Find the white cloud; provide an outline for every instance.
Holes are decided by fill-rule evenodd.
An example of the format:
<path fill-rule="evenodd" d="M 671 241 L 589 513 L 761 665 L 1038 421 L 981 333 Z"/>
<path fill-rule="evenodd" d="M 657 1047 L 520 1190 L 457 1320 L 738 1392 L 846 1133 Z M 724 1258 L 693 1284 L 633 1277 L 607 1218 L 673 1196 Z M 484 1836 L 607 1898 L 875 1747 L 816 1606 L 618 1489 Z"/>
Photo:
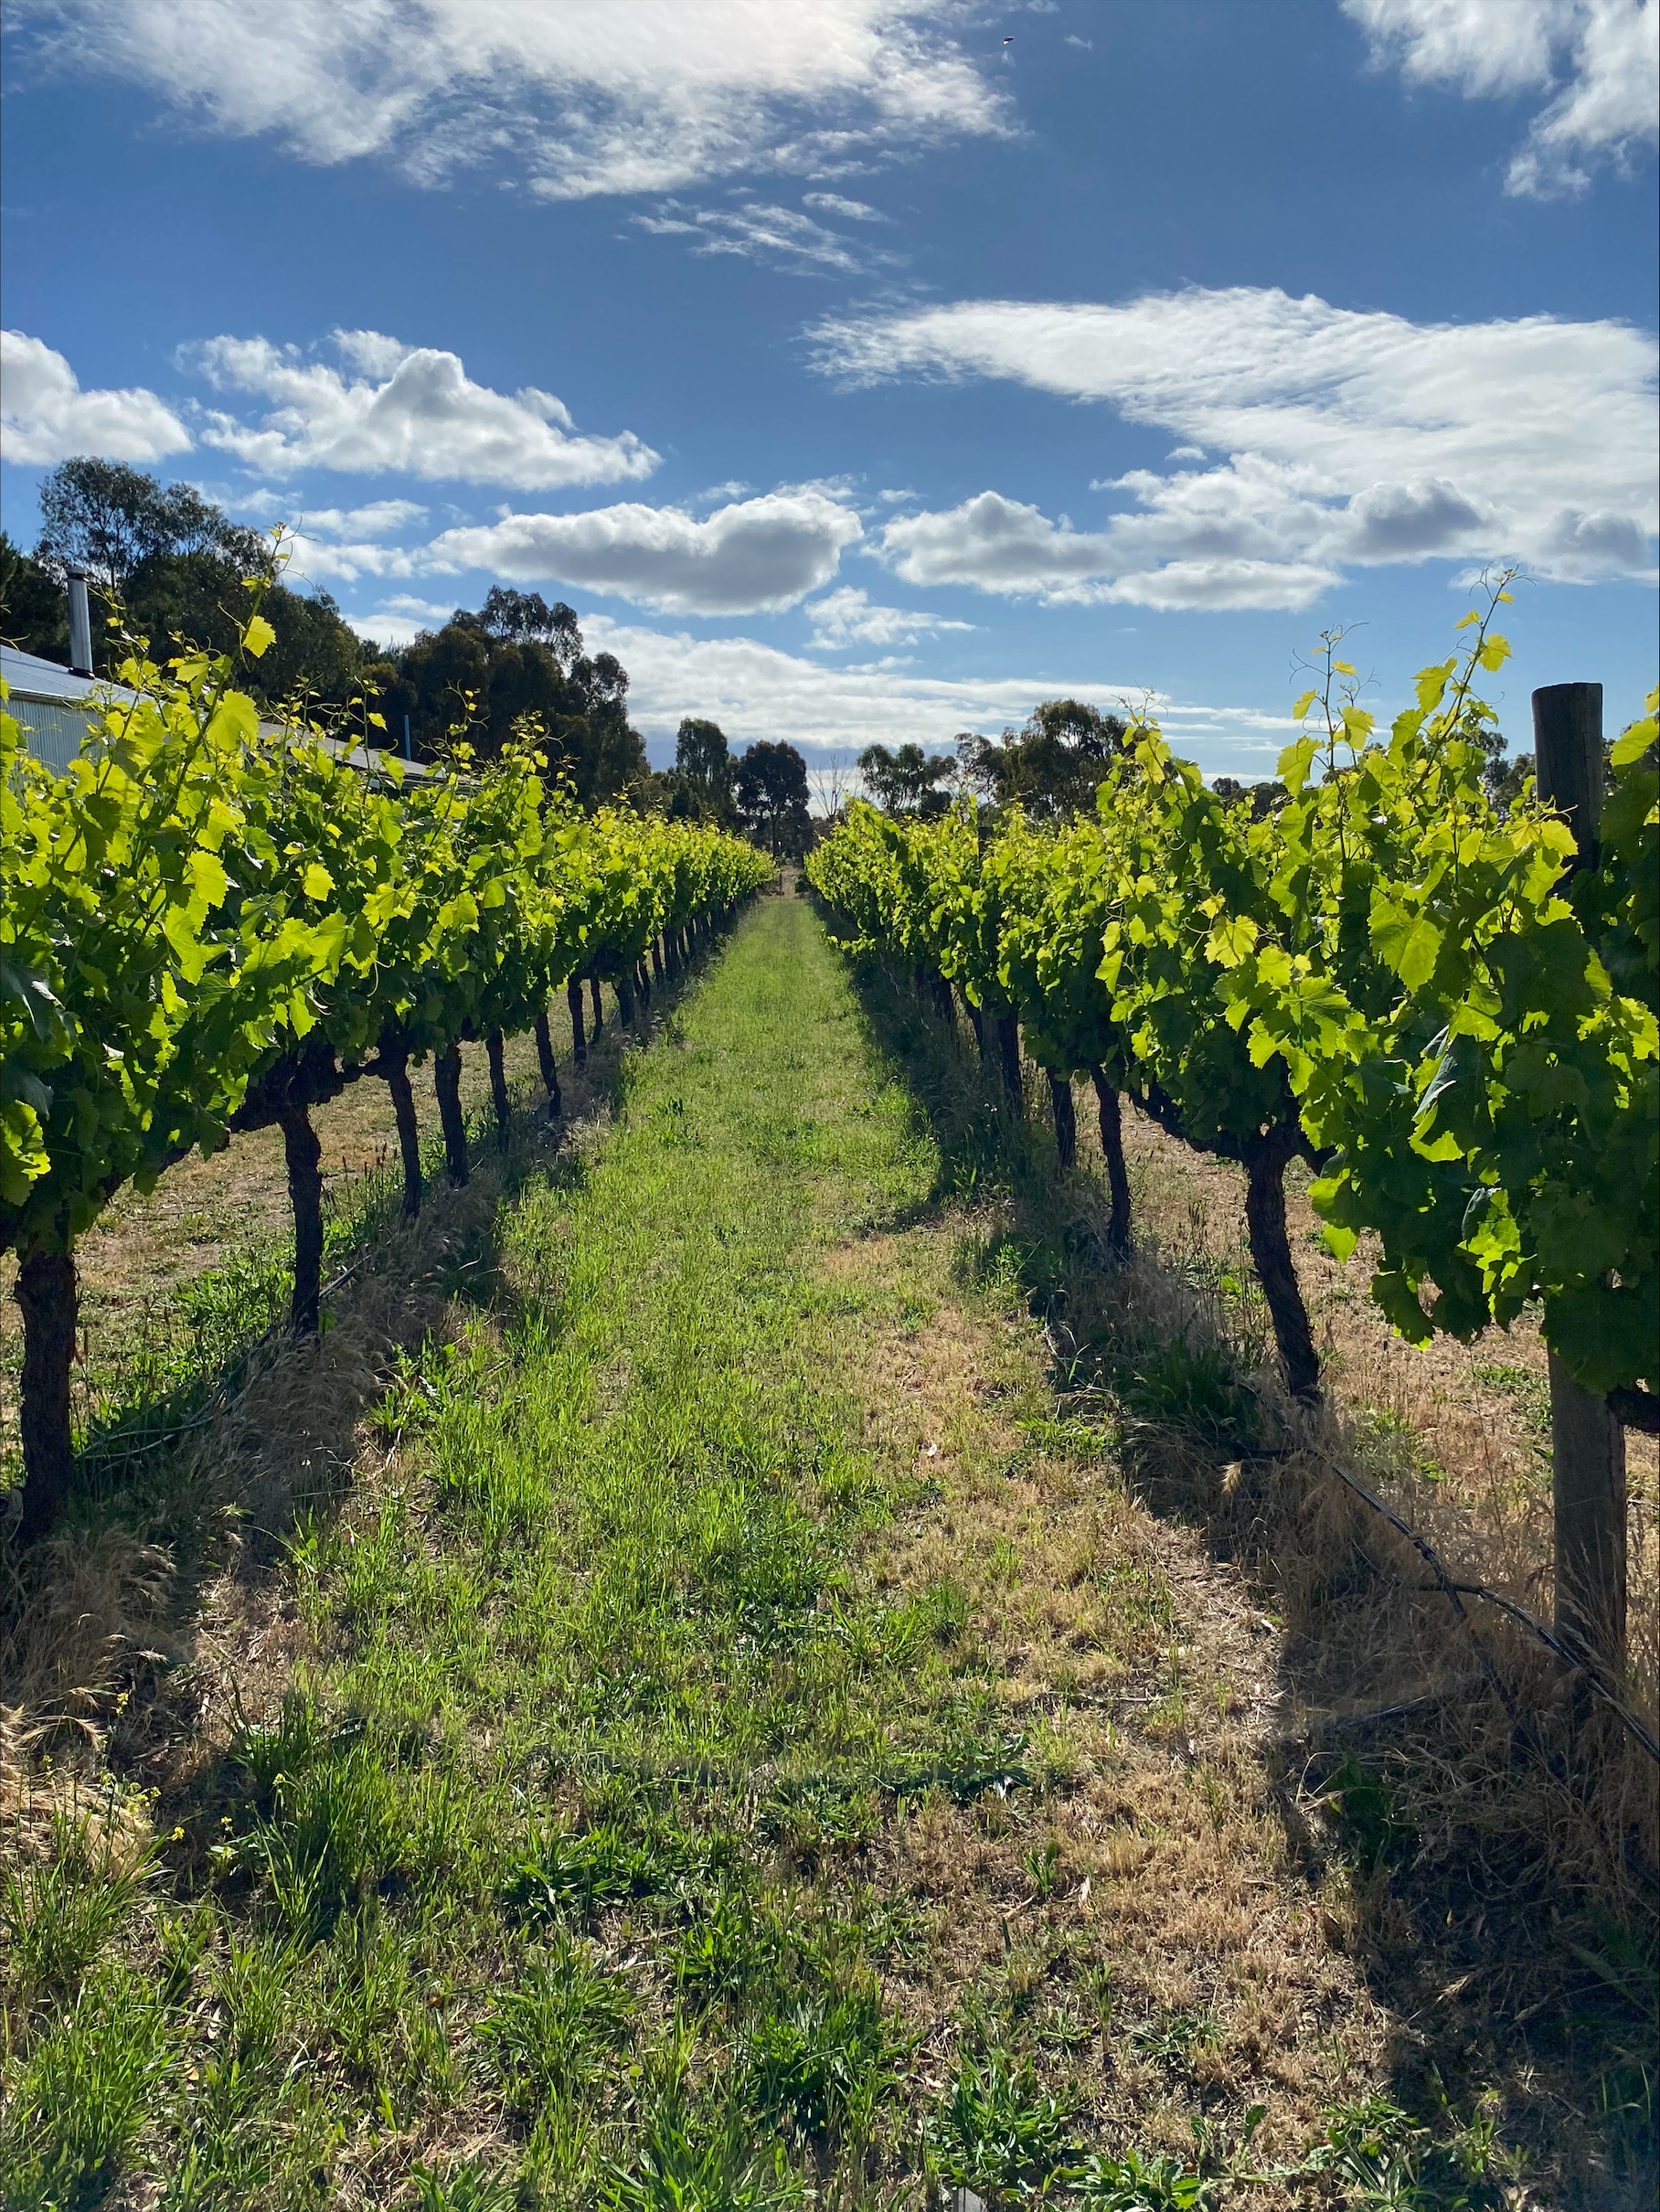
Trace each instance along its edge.
<path fill-rule="evenodd" d="M 672 199 L 663 202 L 654 213 L 632 218 L 637 227 L 652 234 L 682 236 L 694 240 L 691 250 L 699 256 L 729 255 L 770 262 L 801 272 L 824 271 L 851 273 L 895 258 L 848 239 L 793 208 L 745 199 L 725 208 L 710 209 Z M 812 196 L 821 201 L 835 196 Z"/>
<path fill-rule="evenodd" d="M 509 514 L 494 524 L 446 530 L 415 558 L 422 573 L 487 569 L 517 581 L 559 580 L 675 613 L 726 615 L 786 608 L 831 580 L 843 549 L 863 534 L 857 515 L 823 488 L 807 485 L 725 505 L 700 521 L 681 508 L 630 503 L 575 515 Z"/>
<path fill-rule="evenodd" d="M 892 220 L 888 215 L 866 203 L 831 192 L 818 191 L 803 195 L 803 204 L 823 212 L 839 216 L 844 218 L 869 223 L 885 224 Z"/>
<path fill-rule="evenodd" d="M 307 510 L 303 516 L 303 526 L 308 534 L 326 536 L 335 539 L 354 537 L 382 537 L 426 521 L 428 509 L 408 499 L 393 498 L 366 504 L 349 510 L 331 508 Z"/>
<path fill-rule="evenodd" d="M 786 735 L 812 759 L 817 748 L 852 755 L 874 739 L 893 744 L 912 738 L 930 749 L 944 750 L 962 730 L 995 731 L 1023 721 L 1040 699 L 1072 695 L 1108 707 L 1149 697 L 1172 744 L 1211 771 L 1247 770 L 1253 776 L 1272 773 L 1272 761 L 1293 731 L 1289 718 L 1249 707 L 1199 707 L 1146 691 L 1133 667 L 963 679 L 933 678 L 897 665 L 834 668 L 747 638 L 696 638 L 584 614 L 581 624 L 590 648 L 612 651 L 630 673 L 630 717 L 652 739 L 669 739 L 684 714 L 709 716 L 739 744 Z M 357 628 L 376 635 L 376 616 L 351 617 Z"/>
<path fill-rule="evenodd" d="M 454 611 L 451 602 L 428 601 L 409 594 L 395 594 L 385 600 L 373 615 L 364 619 L 352 618 L 354 625 L 363 635 L 384 646 L 407 645 L 420 633 L 442 627 Z"/>
<path fill-rule="evenodd" d="M 1066 44 L 1076 48 L 1088 51 L 1093 50 L 1093 41 L 1072 34 L 1068 34 L 1065 39 Z"/>
<path fill-rule="evenodd" d="M 220 391 L 244 392 L 278 402 L 254 428 L 220 410 L 208 410 L 202 441 L 229 452 L 251 468 L 279 475 L 310 467 L 372 473 L 393 470 L 423 479 L 449 479 L 540 489 L 645 476 L 655 467 L 658 456 L 631 431 L 609 438 L 579 435 L 562 401 L 531 386 L 510 397 L 471 381 L 454 353 L 408 346 L 376 332 L 336 332 L 333 341 L 346 366 L 344 371 L 261 338 L 215 337 L 188 351 L 186 357 Z"/>
<path fill-rule="evenodd" d="M 1339 310 L 1316 298 L 1244 289 L 1147 296 L 1123 305 L 970 302 L 822 326 L 823 364 L 858 382 L 900 376 L 1004 378 L 1075 399 L 1108 401 L 1126 419 L 1175 431 L 1199 462 L 1204 449 L 1229 456 L 1213 466 L 1133 472 L 1103 486 L 1133 503 L 1092 532 L 1055 526 L 1035 509 L 989 492 L 947 513 L 899 517 L 885 527 L 882 545 L 901 575 L 921 585 L 969 580 L 989 589 L 1162 604 L 1302 607 L 1346 565 L 1416 561 L 1433 556 L 1517 558 L 1543 576 L 1575 581 L 1645 570 L 1657 518 L 1654 340 L 1619 322 L 1569 324 L 1547 317 L 1466 325 L 1417 325 L 1395 315 Z"/>
<path fill-rule="evenodd" d="M 50 465 L 74 455 L 90 453 L 130 463 L 149 463 L 190 448 L 192 441 L 183 422 L 158 397 L 141 388 L 82 390 L 67 359 L 37 339 L 16 330 L 0 332 L 0 454 L 17 465 Z"/>
<path fill-rule="evenodd" d="M 884 527 L 882 548 L 899 575 L 917 586 L 972 585 L 987 591 L 1039 595 L 1047 601 L 1123 602 L 1162 608 L 1194 607 L 1302 610 L 1338 578 L 1331 568 L 1269 557 L 1265 534 L 1236 527 L 1159 534 L 1164 544 L 1134 543 L 1124 528 L 1088 534 L 1049 520 L 1038 508 L 987 491 L 950 510 L 898 518 Z M 1186 538 L 1196 557 L 1169 559 L 1155 567 L 1134 567 Z"/>
<path fill-rule="evenodd" d="M 815 643 L 822 647 L 839 649 L 859 642 L 883 645 L 913 643 L 920 634 L 971 631 L 975 625 L 927 613 L 872 604 L 864 590 L 843 585 L 803 609 L 814 629 Z"/>
<path fill-rule="evenodd" d="M 1506 184 L 1511 192 L 1544 196 L 1586 189 L 1591 165 L 1609 159 L 1624 164 L 1637 149 L 1655 143 L 1660 116 L 1660 6 L 1655 0 L 1341 0 L 1346 11 L 1368 33 L 1377 58 L 1398 61 L 1408 81 L 1454 86 L 1473 99 L 1555 91 L 1510 163 Z"/>
<path fill-rule="evenodd" d="M 304 159 L 325 164 L 379 154 L 424 181 L 477 162 L 511 163 L 548 197 L 674 190 L 702 178 L 764 167 L 817 174 L 861 148 L 917 144 L 1004 130 L 1005 102 L 946 33 L 957 0 L 814 0 L 811 7 L 732 0 L 565 0 L 556 8 L 543 0 L 269 0 L 258 9 L 222 0 L 25 0 L 37 48 L 79 78 L 94 67 L 133 81 L 209 128 L 236 136 L 272 133 Z"/>

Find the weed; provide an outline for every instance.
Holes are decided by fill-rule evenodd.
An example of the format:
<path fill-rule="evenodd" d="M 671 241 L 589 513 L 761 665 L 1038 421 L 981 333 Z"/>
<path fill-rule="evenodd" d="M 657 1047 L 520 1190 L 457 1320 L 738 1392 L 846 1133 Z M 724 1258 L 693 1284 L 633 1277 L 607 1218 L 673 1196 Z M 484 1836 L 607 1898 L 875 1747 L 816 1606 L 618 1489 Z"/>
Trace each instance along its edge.
<path fill-rule="evenodd" d="M 762 2120 L 787 2122 L 801 2138 L 821 2143 L 847 2132 L 857 2137 L 868 2131 L 880 2091 L 891 2077 L 893 2046 L 876 1982 L 863 1975 L 839 1990 L 799 1997 L 761 2018 L 751 2035 L 750 2065 L 750 2098 Z"/>
<path fill-rule="evenodd" d="M 516 2183 L 509 2177 L 476 2161 L 468 2160 L 440 2168 L 418 2161 L 411 2169 L 410 2178 L 419 2212 L 514 2212 L 521 2198 Z"/>
<path fill-rule="evenodd" d="M 1506 2191 L 1495 2167 L 1491 2125 L 1465 2131 L 1446 2143 L 1435 2142 L 1429 2130 L 1385 2098 L 1376 2096 L 1335 2109 L 1329 2116 L 1325 2139 L 1305 2162 L 1303 2172 L 1338 2176 L 1356 2212 L 1496 2212 L 1506 2201 Z"/>
<path fill-rule="evenodd" d="M 89 1976 L 71 2009 L 35 2047 L 10 2105 L 0 2138 L 0 2158 L 10 2176 L 5 2203 L 19 2212 L 56 2212 L 59 2207 L 82 2201 L 117 2172 L 144 2123 L 146 2109 L 172 2059 L 165 2013 L 145 1977 L 132 1968 L 109 1966 Z"/>
<path fill-rule="evenodd" d="M 663 1837 L 641 1834 L 625 1821 L 602 1820 L 580 1834 L 558 1828 L 531 1833 L 512 1860 L 502 1890 L 505 1904 L 516 1918 L 531 1920 L 565 1916 L 586 1922 L 603 1906 L 658 1893 L 686 1869 L 686 1855 Z"/>
<path fill-rule="evenodd" d="M 1139 1422 L 1184 1433 L 1220 1454 L 1236 1455 L 1252 1451 L 1258 1440 L 1259 1416 L 1255 1398 L 1238 1376 L 1232 1355 L 1224 1345 L 1177 1336 L 1144 1358 L 1125 1383 L 1123 1393 L 1127 1410 Z"/>
<path fill-rule="evenodd" d="M 549 2096 L 567 2091 L 591 2076 L 627 2033 L 635 2007 L 625 1982 L 599 1969 L 578 1944 L 560 1933 L 544 1950 L 518 1962 L 513 1985 L 502 1992 L 475 2031 L 513 2107 L 525 2118 L 531 2118 Z"/>
<path fill-rule="evenodd" d="M 925 2134 L 935 2167 L 945 2180 L 995 2195 L 1038 2192 L 1064 2173 L 1079 2149 L 1072 2129 L 1074 2102 L 1040 2089 L 1030 2059 L 1014 2063 L 999 2051 L 979 2060 L 965 2055 L 944 2097 L 926 2120 Z"/>
<path fill-rule="evenodd" d="M 678 2080 L 659 2094 L 644 2116 L 637 2154 L 631 2162 L 612 2166 L 602 2199 L 608 2212 L 793 2212 L 807 2201 L 803 2182 L 789 2163 L 781 2141 L 765 2147 L 753 2143 L 735 2106 L 691 2101 Z"/>
<path fill-rule="evenodd" d="M 698 1913 L 684 1933 L 673 1957 L 676 1987 L 693 2010 L 704 2010 L 740 1996 L 768 1970 L 777 1951 L 771 1930 L 759 1922 L 749 1897 L 737 1886 L 722 1886 L 706 1909 Z"/>
<path fill-rule="evenodd" d="M 153 1844 L 134 1850 L 112 1803 L 99 1811 L 53 1813 L 48 1853 L 44 1858 L 18 1860 L 0 1868 L 0 1947 L 7 2012 L 15 2010 L 19 2022 L 48 1999 L 70 1997 L 108 1939 L 124 1920 L 140 1888 L 154 1873 L 156 1859 Z"/>
<path fill-rule="evenodd" d="M 1203 2047 L 1215 2046 L 1218 2038 L 1215 2015 L 1205 2010 L 1166 2014 L 1152 2026 L 1134 2032 L 1131 2039 L 1143 2054 L 1173 2066 L 1189 2067 L 1197 2051 Z"/>
<path fill-rule="evenodd" d="M 1369 1875 L 1410 1854 L 1419 1839 L 1414 1826 L 1400 1810 L 1395 1795 L 1382 1777 L 1362 1766 L 1353 1751 L 1348 1751 L 1322 1792 L 1337 1811 L 1345 1843 L 1361 1870 Z"/>
<path fill-rule="evenodd" d="M 1060 1856 L 1060 1845 L 1051 1838 L 1040 1846 L 1035 1846 L 1026 1854 L 1023 1864 L 1027 1875 L 1032 1885 L 1034 1897 L 1040 1901 L 1047 1901 L 1054 1896 L 1057 1884 Z"/>
<path fill-rule="evenodd" d="M 1098 2153 L 1087 2162 L 1075 2182 L 1076 2200 L 1082 2212 L 1209 2212 L 1218 2201 L 1216 2182 L 1172 2153 L 1145 2154 L 1132 2145 L 1118 2157 Z"/>

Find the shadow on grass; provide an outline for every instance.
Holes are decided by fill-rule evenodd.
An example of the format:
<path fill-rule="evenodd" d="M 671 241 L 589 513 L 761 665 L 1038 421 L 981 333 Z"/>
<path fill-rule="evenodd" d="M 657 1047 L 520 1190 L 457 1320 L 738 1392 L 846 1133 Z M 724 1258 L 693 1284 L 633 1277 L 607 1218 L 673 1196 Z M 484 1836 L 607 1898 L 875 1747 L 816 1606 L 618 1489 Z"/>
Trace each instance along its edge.
<path fill-rule="evenodd" d="M 1344 1869 L 1361 1909 L 1362 1969 L 1392 2020 L 1391 2094 L 1437 2125 L 1496 2097 L 1502 2135 L 1568 2179 L 1568 2203 L 1652 2204 L 1656 2159 L 1655 1883 L 1634 1825 L 1620 1830 L 1630 1792 L 1654 1783 L 1623 1739 L 1573 1712 L 1530 1650 L 1480 1628 L 1505 1696 L 1493 1695 L 1466 1631 L 1423 1582 L 1421 1564 L 1324 1471 L 1271 1366 L 1272 1337 L 1247 1259 L 1182 1254 L 1144 1236 L 1124 1263 L 1107 1246 L 1108 1196 L 1087 1166 L 1061 1175 L 1040 1075 L 1017 1112 L 965 1026 L 948 1023 L 905 977 L 867 961 L 854 979 L 874 1039 L 942 1163 L 932 1192 L 892 1228 L 937 1220 L 954 1201 L 985 1198 L 998 1224 L 964 1256 L 972 1278 L 1021 1298 L 1047 1334 L 1060 1416 L 1087 1424 L 1149 1510 L 1193 1527 L 1212 1557 L 1238 1567 L 1263 1608 L 1287 1622 L 1279 1669 L 1283 1709 L 1312 1718 L 1267 1749 L 1268 1781 L 1293 1864 L 1314 1877 Z M 1353 1468 L 1368 1439 L 1334 1409 L 1313 1441 Z M 1376 1484 L 1389 1480 L 1386 1437 L 1357 1465 Z"/>

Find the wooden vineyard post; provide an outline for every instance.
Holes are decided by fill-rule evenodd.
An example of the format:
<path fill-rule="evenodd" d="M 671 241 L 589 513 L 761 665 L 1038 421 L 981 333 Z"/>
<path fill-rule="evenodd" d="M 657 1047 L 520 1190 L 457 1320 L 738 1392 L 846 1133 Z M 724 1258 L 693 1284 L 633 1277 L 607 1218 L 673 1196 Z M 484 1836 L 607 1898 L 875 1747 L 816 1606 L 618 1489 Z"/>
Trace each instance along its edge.
<path fill-rule="evenodd" d="M 1617 1680 L 1623 1670 L 1626 1609 L 1626 1478 L 1624 1430 L 1603 1398 L 1582 1388 L 1553 1353 L 1549 1356 L 1555 1535 L 1555 1626 L 1570 1647 L 1599 1660 Z M 1571 683 L 1543 687 L 1532 693 L 1538 790 L 1567 816 L 1576 838 L 1575 869 L 1598 865 L 1598 838 L 1605 775 L 1602 733 L 1602 686 L 1595 683 Z"/>

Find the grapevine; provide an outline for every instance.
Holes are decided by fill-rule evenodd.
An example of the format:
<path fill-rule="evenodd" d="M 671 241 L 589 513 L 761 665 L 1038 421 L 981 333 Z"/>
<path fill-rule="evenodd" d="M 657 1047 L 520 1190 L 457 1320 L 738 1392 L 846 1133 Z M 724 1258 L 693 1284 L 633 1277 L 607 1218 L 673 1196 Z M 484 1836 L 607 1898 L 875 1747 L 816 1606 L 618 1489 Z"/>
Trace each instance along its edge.
<path fill-rule="evenodd" d="M 397 761 L 374 754 L 364 770 L 303 719 L 262 725 L 229 660 L 189 654 L 164 667 L 134 652 L 67 775 L 56 776 L 27 756 L 14 719 L 0 713 L 0 861 L 8 892 L 0 917 L 0 1243 L 17 1253 L 24 1328 L 24 1533 L 39 1534 L 60 1514 L 70 1479 L 69 1367 L 77 1335 L 74 1244 L 122 1186 L 144 1188 L 191 1149 L 218 1150 L 238 1129 L 282 1128 L 296 1235 L 293 1320 L 302 1333 L 317 1328 L 322 1243 L 320 1154 L 311 1111 L 365 1073 L 388 1080 L 399 1124 L 408 1211 L 420 1205 L 420 1153 L 408 1068 L 431 1056 L 452 1176 L 468 1172 L 456 1086 L 462 1041 L 484 1037 L 502 1111 L 501 1037 L 537 1026 L 551 1105 L 559 1097 L 546 1010 L 556 987 L 606 973 L 627 1017 L 648 947 L 724 916 L 773 874 L 773 864 L 740 839 L 612 810 L 590 820 L 545 782 L 533 728 L 482 766 L 459 744 L 436 774 L 406 791 Z M 255 602 L 242 647 L 257 658 L 271 637 Z"/>

